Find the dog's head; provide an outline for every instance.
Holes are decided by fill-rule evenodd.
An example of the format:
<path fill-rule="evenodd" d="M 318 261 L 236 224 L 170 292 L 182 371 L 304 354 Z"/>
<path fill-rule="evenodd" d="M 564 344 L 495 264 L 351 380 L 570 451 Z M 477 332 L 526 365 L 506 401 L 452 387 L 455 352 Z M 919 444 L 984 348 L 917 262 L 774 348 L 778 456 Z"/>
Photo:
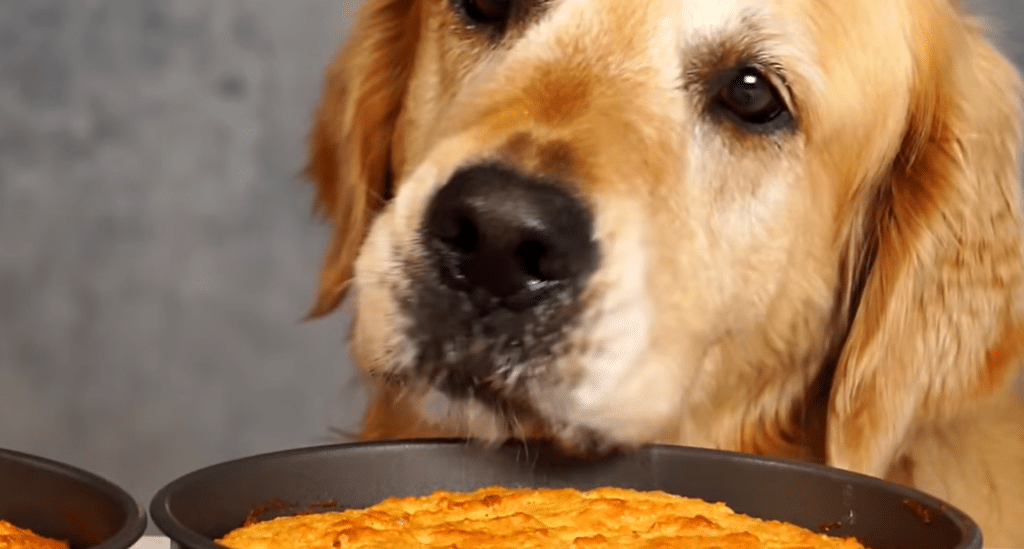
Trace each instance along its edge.
<path fill-rule="evenodd" d="M 828 425 L 819 444 L 834 464 L 877 473 L 919 416 L 939 417 L 1003 386 L 1022 350 L 1017 75 L 954 2 L 932 0 L 370 0 L 330 71 L 312 135 L 311 175 L 317 184 L 317 206 L 334 227 L 314 315 L 331 311 L 350 287 L 356 309 L 350 344 L 358 365 L 375 389 L 421 411 L 417 420 L 484 437 L 549 436 L 572 446 L 618 446 L 661 440 L 779 454 L 788 443 L 806 446 L 809 400 L 824 394 Z"/>

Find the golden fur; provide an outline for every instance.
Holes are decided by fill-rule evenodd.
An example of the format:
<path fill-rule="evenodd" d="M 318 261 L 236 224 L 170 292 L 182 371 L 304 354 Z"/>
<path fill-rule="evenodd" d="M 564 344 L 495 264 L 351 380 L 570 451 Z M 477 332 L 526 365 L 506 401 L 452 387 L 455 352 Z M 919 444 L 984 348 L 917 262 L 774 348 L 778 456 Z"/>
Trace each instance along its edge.
<path fill-rule="evenodd" d="M 351 287 L 355 312 L 350 347 L 374 395 L 362 436 L 384 438 L 448 434 L 492 438 L 543 436 L 580 449 L 668 442 L 808 459 L 901 482 L 948 499 L 981 522 L 988 546 L 1024 546 L 1024 421 L 1018 381 L 1024 356 L 1024 293 L 1020 166 L 1020 81 L 1013 67 L 989 44 L 978 22 L 952 0 L 512 0 L 525 14 L 498 34 L 467 23 L 452 7 L 467 0 L 368 0 L 347 44 L 329 68 L 312 138 L 309 172 L 317 187 L 316 206 L 333 228 L 313 316 L 332 311 Z M 492 407 L 473 398 L 449 398 L 411 372 L 417 346 L 402 300 L 417 293 L 409 274 L 425 262 L 418 232 L 427 202 L 457 168 L 482 162 L 495 162 L 569 185 L 591 208 L 601 261 L 578 298 L 580 313 L 549 356 L 527 365 L 522 406 Z M 793 130 L 760 135 L 709 115 L 703 90 L 716 71 L 751 61 L 770 72 L 794 118 Z"/>

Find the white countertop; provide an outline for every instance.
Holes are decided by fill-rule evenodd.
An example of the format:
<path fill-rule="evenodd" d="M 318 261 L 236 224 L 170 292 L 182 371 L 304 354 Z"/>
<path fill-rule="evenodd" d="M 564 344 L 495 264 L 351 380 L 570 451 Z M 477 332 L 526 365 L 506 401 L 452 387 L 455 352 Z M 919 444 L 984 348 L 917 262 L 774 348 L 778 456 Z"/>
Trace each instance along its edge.
<path fill-rule="evenodd" d="M 161 536 L 144 536 L 133 545 L 131 549 L 169 549 L 170 545 L 170 542 L 168 538 Z"/>

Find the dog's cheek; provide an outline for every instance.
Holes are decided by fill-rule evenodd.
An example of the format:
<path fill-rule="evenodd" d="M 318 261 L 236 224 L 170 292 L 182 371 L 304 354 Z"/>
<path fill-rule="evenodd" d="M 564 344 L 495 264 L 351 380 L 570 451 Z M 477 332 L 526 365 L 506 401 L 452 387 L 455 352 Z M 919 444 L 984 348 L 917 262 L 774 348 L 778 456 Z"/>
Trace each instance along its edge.
<path fill-rule="evenodd" d="M 355 264 L 352 290 L 354 307 L 352 330 L 350 334 L 350 349 L 360 370 L 372 379 L 387 374 L 402 374 L 411 369 L 415 359 L 416 348 L 410 337 L 412 320 L 402 308 L 402 300 L 411 297 L 412 274 L 423 253 L 418 236 L 425 204 L 441 179 L 442 170 L 433 164 L 427 163 L 419 167 L 400 183 L 396 196 L 387 204 L 371 224 Z"/>
<path fill-rule="evenodd" d="M 394 213 L 384 212 L 373 222 L 356 262 L 353 283 L 353 317 L 350 338 L 350 349 L 358 368 L 372 380 L 381 376 L 394 374 L 409 367 L 412 362 L 412 346 L 406 341 L 404 319 L 399 310 L 399 297 L 405 290 L 405 278 L 401 276 L 400 265 L 395 256 L 395 240 L 390 229 Z"/>

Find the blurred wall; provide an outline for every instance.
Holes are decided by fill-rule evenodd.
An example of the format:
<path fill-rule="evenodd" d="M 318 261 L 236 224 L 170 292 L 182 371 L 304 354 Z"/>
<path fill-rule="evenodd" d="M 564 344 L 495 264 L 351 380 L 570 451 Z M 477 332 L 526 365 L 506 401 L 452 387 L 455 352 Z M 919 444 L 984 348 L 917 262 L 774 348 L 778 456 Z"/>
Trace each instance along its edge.
<path fill-rule="evenodd" d="M 308 217 L 310 193 L 300 179 L 305 136 L 323 68 L 348 25 L 354 2 L 342 0 L 0 0 L 0 446 L 43 455 L 90 469 L 126 487 L 144 506 L 160 485 L 195 468 L 243 455 L 337 439 L 331 428 L 353 428 L 362 405 L 343 346 L 346 315 L 311 323 L 298 322 L 310 303 L 326 231 Z M 992 13 L 1006 51 L 1024 65 L 1024 0 L 975 0 L 982 11 Z"/>
<path fill-rule="evenodd" d="M 234 457 L 331 440 L 331 427 L 352 427 L 360 407 L 343 341 L 346 319 L 337 315 L 320 322 L 299 322 L 311 302 L 326 231 L 309 216 L 311 192 L 300 177 L 306 134 L 322 71 L 349 22 L 351 3 L 329 0 L 0 0 L 0 445 L 80 465 L 120 483 L 145 505 L 159 486 L 192 469 Z"/>
<path fill-rule="evenodd" d="M 1024 0 L 963 0 L 963 3 L 971 7 L 975 12 L 984 16 L 994 38 L 1004 53 L 1014 61 L 1019 70 L 1024 71 Z"/>

